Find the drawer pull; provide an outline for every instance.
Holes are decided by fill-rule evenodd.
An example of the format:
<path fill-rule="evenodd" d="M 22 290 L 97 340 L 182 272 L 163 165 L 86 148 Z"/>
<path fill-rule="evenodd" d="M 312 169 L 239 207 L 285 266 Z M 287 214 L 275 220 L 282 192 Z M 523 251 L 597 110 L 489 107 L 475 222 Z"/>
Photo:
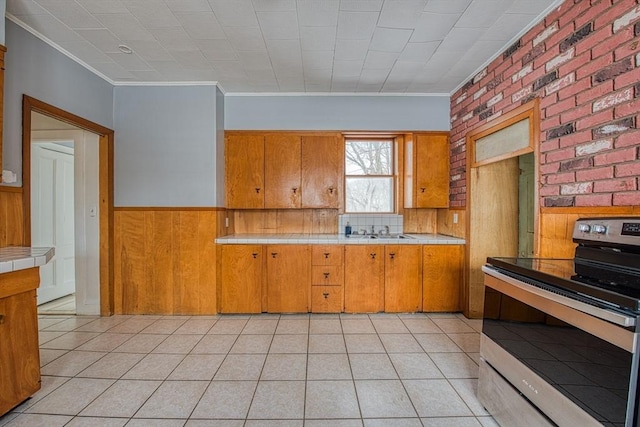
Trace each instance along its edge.
<path fill-rule="evenodd" d="M 334 190 L 334 188 L 332 187 L 328 187 L 328 190 L 330 194 L 333 194 Z"/>
<path fill-rule="evenodd" d="M 420 191 L 421 189 L 421 193 L 424 193 L 426 189 L 425 187 L 421 187 Z"/>
<path fill-rule="evenodd" d="M 370 257 L 373 259 L 377 258 L 376 257 L 376 253 L 370 253 Z"/>
<path fill-rule="evenodd" d="M 324 272 L 323 275 L 324 273 L 324 278 L 327 279 L 328 279 L 328 278 L 330 274 L 329 272 Z"/>
<path fill-rule="evenodd" d="M 272 252 L 271 254 L 272 258 L 276 258 L 277 254 L 277 252 Z"/>
<path fill-rule="evenodd" d="M 330 254 L 331 253 L 324 253 L 325 260 L 326 259 L 328 259 Z"/>
<path fill-rule="evenodd" d="M 259 195 L 261 188 L 257 187 L 256 187 L 255 189 L 256 193 L 258 193 Z"/>
<path fill-rule="evenodd" d="M 393 259 L 394 259 L 395 255 L 395 253 L 390 253 L 390 258 Z"/>
<path fill-rule="evenodd" d="M 293 187 L 292 190 L 293 194 L 296 194 L 298 189 L 297 187 Z"/>
<path fill-rule="evenodd" d="M 253 258 L 256 259 L 258 254 L 259 253 L 252 253 Z"/>
<path fill-rule="evenodd" d="M 326 299 L 328 299 L 329 293 L 325 292 L 324 294 L 323 292 L 323 297 Z"/>

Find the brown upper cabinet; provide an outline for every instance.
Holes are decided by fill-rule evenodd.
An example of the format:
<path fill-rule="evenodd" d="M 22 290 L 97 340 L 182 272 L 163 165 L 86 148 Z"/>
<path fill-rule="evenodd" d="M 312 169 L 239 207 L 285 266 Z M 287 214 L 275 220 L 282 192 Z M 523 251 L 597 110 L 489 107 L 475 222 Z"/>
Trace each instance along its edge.
<path fill-rule="evenodd" d="M 325 135 L 303 135 L 292 133 L 267 133 L 263 134 L 235 132 L 227 135 L 225 148 L 226 158 L 227 209 L 248 209 L 329 208 L 339 208 L 341 204 L 344 167 L 343 153 L 344 149 L 341 137 L 335 134 Z"/>
<path fill-rule="evenodd" d="M 449 132 L 428 132 L 426 133 L 416 133 L 405 141 L 405 208 L 445 208 L 449 206 Z"/>

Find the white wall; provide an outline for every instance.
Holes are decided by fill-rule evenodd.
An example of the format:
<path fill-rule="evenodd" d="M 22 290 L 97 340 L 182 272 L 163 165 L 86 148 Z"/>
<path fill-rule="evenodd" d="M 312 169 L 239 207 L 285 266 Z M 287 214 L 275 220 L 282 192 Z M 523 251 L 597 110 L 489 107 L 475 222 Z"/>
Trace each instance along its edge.
<path fill-rule="evenodd" d="M 282 96 L 247 96 L 230 94 L 225 97 L 225 129 L 240 130 L 368 130 L 374 131 L 413 130 L 450 130 L 450 111 L 449 96 L 298 96 L 294 95 Z"/>
<path fill-rule="evenodd" d="M 224 95 L 218 88 L 216 91 L 216 206 L 220 207 L 225 206 L 225 170 L 224 147 L 224 129 L 225 107 L 225 100 Z"/>
<path fill-rule="evenodd" d="M 115 206 L 186 207 L 216 206 L 217 199 L 216 148 L 216 86 L 116 86 L 114 95 L 115 149 Z"/>
<path fill-rule="evenodd" d="M 113 129 L 113 86 L 62 54 L 11 21 L 6 20 L 6 43 L 4 96 L 3 151 L 3 168 L 17 173 L 18 181 L 9 185 L 21 186 L 22 166 L 22 99 L 25 94 L 109 128 Z"/>
<path fill-rule="evenodd" d="M 0 19 L 0 44 L 3 45 L 5 44 L 5 21 L 4 19 Z M 0 11 L 1 15 L 0 16 L 4 17 L 6 12 L 6 0 L 0 0 Z"/>

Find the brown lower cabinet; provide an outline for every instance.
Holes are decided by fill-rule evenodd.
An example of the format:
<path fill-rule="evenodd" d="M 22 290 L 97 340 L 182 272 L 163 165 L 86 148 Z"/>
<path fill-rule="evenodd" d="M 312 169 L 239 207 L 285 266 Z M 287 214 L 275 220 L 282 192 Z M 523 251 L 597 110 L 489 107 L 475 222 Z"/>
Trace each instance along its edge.
<path fill-rule="evenodd" d="M 344 296 L 345 312 L 354 313 L 381 312 L 385 310 L 385 285 L 384 280 L 385 262 L 383 245 L 345 245 L 345 286 Z"/>
<path fill-rule="evenodd" d="M 288 245 L 269 245 L 265 246 L 266 268 L 267 312 L 274 313 L 294 313 L 309 312 L 309 294 L 311 267 L 310 250 L 309 245 Z"/>
<path fill-rule="evenodd" d="M 219 270 L 220 274 L 219 299 L 219 312 L 224 313 L 260 313 L 262 309 L 262 269 L 264 257 L 262 245 L 220 245 L 218 251 L 221 262 Z"/>
<path fill-rule="evenodd" d="M 386 245 L 385 250 L 384 297 L 384 312 L 415 312 L 422 311 L 422 249 L 421 245 Z"/>
<path fill-rule="evenodd" d="M 39 284 L 39 267 L 7 273 L 0 274 L 0 415 L 4 414 L 32 395 L 40 389 L 40 362 L 38 344 L 38 333 L 36 299 L 36 289 Z"/>
<path fill-rule="evenodd" d="M 461 287 L 464 267 L 464 245 L 423 245 L 423 310 L 429 312 L 454 312 L 460 310 Z"/>

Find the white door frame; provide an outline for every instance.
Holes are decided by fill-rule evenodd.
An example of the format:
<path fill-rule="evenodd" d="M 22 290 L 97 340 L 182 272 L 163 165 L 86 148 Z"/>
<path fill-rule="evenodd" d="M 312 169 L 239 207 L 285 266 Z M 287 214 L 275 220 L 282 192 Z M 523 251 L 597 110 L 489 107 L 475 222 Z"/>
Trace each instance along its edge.
<path fill-rule="evenodd" d="M 76 301 L 76 313 L 86 315 L 100 315 L 100 245 L 99 202 L 99 136 L 94 133 L 82 130 L 51 130 L 47 131 L 31 131 L 31 143 L 65 141 L 74 140 L 74 197 L 75 249 Z"/>

